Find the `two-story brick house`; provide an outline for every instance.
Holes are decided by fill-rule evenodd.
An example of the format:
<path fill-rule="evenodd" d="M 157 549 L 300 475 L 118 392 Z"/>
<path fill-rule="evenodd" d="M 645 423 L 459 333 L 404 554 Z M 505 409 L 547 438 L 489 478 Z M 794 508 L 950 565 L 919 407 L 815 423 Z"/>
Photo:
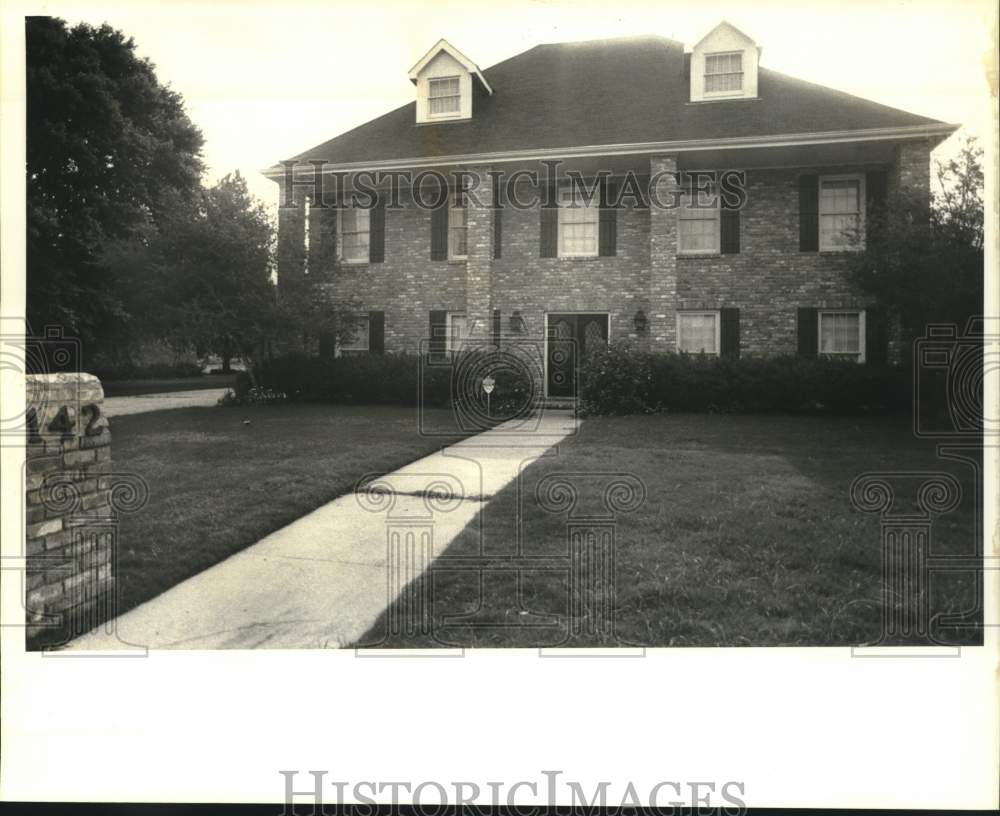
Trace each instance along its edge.
<path fill-rule="evenodd" d="M 883 316 L 846 279 L 848 232 L 863 230 L 867 208 L 898 187 L 929 195 L 929 152 L 957 127 L 776 73 L 760 66 L 761 47 L 734 27 L 723 22 L 686 53 L 681 43 L 658 37 L 540 45 L 483 71 L 446 41 L 440 41 L 411 70 L 416 100 L 265 171 L 281 186 L 279 284 L 306 276 L 332 306 L 350 303 L 363 313 L 353 342 L 342 343 L 342 350 L 381 352 L 417 351 L 427 340 L 453 350 L 467 338 L 501 345 L 511 338 L 537 338 L 545 346 L 547 394 L 573 394 L 573 365 L 596 343 L 627 340 L 652 350 L 754 355 L 836 354 L 865 362 L 885 359 L 888 334 Z M 453 196 L 437 210 L 415 205 L 411 196 L 392 203 L 385 180 L 457 171 L 475 175 L 478 197 Z M 376 207 L 316 207 L 316 174 L 355 188 L 361 171 L 380 192 Z M 689 188 L 692 171 L 740 171 L 746 195 L 736 204 L 698 199 Z M 558 173 L 600 180 L 600 198 L 591 200 L 548 171 L 558 162 Z M 632 179 L 647 185 L 647 201 L 623 195 Z M 650 198 L 677 201 L 681 206 L 654 206 Z"/>

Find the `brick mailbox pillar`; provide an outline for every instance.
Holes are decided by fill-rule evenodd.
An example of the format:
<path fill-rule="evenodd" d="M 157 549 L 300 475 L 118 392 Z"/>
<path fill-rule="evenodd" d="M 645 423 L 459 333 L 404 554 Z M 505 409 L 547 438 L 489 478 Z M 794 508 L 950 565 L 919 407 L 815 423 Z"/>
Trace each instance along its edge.
<path fill-rule="evenodd" d="M 25 491 L 25 527 L 27 640 L 29 647 L 62 643 L 113 616 L 115 514 L 112 504 L 111 433 L 102 412 L 103 390 L 97 377 L 85 374 L 28 375 L 27 384 Z"/>

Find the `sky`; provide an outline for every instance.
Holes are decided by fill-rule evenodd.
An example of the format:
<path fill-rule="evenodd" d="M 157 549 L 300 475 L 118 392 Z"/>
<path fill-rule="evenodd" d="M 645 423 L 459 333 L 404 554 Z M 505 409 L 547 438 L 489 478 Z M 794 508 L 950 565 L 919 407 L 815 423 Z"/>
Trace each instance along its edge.
<path fill-rule="evenodd" d="M 963 0 L 956 2 L 839 2 L 726 4 L 636 0 L 547 0 L 399 2 L 323 0 L 215 2 L 180 0 L 168 3 L 132 2 L 128 3 L 72 2 L 36 3 L 32 13 L 55 14 L 69 21 L 108 22 L 134 38 L 139 53 L 155 63 L 158 77 L 183 95 L 190 117 L 203 130 L 209 182 L 237 168 L 246 176 L 252 191 L 272 205 L 277 199 L 277 186 L 260 175 L 260 170 L 414 99 L 407 71 L 442 36 L 484 69 L 540 43 L 647 34 L 665 35 L 691 45 L 725 18 L 762 45 L 762 66 L 913 112 L 964 125 L 965 131 L 989 140 L 992 118 L 985 64 L 991 45 L 995 3 Z M 937 155 L 952 153 L 960 139 L 953 136 Z"/>

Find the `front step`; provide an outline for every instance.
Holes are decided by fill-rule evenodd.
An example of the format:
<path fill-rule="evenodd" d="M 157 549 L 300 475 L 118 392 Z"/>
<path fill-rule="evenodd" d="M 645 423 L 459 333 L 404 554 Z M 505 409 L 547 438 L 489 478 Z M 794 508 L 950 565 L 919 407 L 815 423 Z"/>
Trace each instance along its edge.
<path fill-rule="evenodd" d="M 548 397 L 542 401 L 541 406 L 543 409 L 558 410 L 566 410 L 575 411 L 577 407 L 577 400 L 574 398 L 558 398 Z"/>

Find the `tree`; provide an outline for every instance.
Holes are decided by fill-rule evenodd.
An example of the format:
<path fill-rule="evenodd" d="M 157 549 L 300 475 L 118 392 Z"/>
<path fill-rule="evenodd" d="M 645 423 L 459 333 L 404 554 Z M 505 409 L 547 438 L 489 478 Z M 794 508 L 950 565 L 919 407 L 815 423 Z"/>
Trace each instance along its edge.
<path fill-rule="evenodd" d="M 861 287 L 898 316 L 906 339 L 922 335 L 928 323 L 955 323 L 962 327 L 968 318 L 982 313 L 983 279 L 983 191 L 982 150 L 970 137 L 956 158 L 937 165 L 936 179 L 938 187 L 932 194 L 930 203 L 906 191 L 899 191 L 890 196 L 885 206 L 868 215 L 864 251 L 855 256 L 851 275 Z"/>
<path fill-rule="evenodd" d="M 48 17 L 28 17 L 26 25 L 27 161 L 27 314 L 32 327 L 56 323 L 83 338 L 86 347 L 120 341 L 125 330 L 136 322 L 134 297 L 145 297 L 144 281 L 137 289 L 126 285 L 106 264 L 106 255 L 114 242 L 131 242 L 133 249 L 140 246 L 170 212 L 194 203 L 200 185 L 202 136 L 185 113 L 181 96 L 158 82 L 152 63 L 136 55 L 134 41 L 106 24 L 96 28 L 83 23 L 69 29 L 62 19 Z"/>
<path fill-rule="evenodd" d="M 161 335 L 179 345 L 186 343 L 220 354 L 226 371 L 233 356 L 240 356 L 250 367 L 266 342 L 279 329 L 281 321 L 272 277 L 274 230 L 264 205 L 249 192 L 245 179 L 237 172 L 228 175 L 203 193 L 197 210 L 192 215 L 182 212 L 161 227 L 160 237 L 153 242 L 153 264 L 159 271 L 158 278 L 166 283 L 158 324 Z"/>

